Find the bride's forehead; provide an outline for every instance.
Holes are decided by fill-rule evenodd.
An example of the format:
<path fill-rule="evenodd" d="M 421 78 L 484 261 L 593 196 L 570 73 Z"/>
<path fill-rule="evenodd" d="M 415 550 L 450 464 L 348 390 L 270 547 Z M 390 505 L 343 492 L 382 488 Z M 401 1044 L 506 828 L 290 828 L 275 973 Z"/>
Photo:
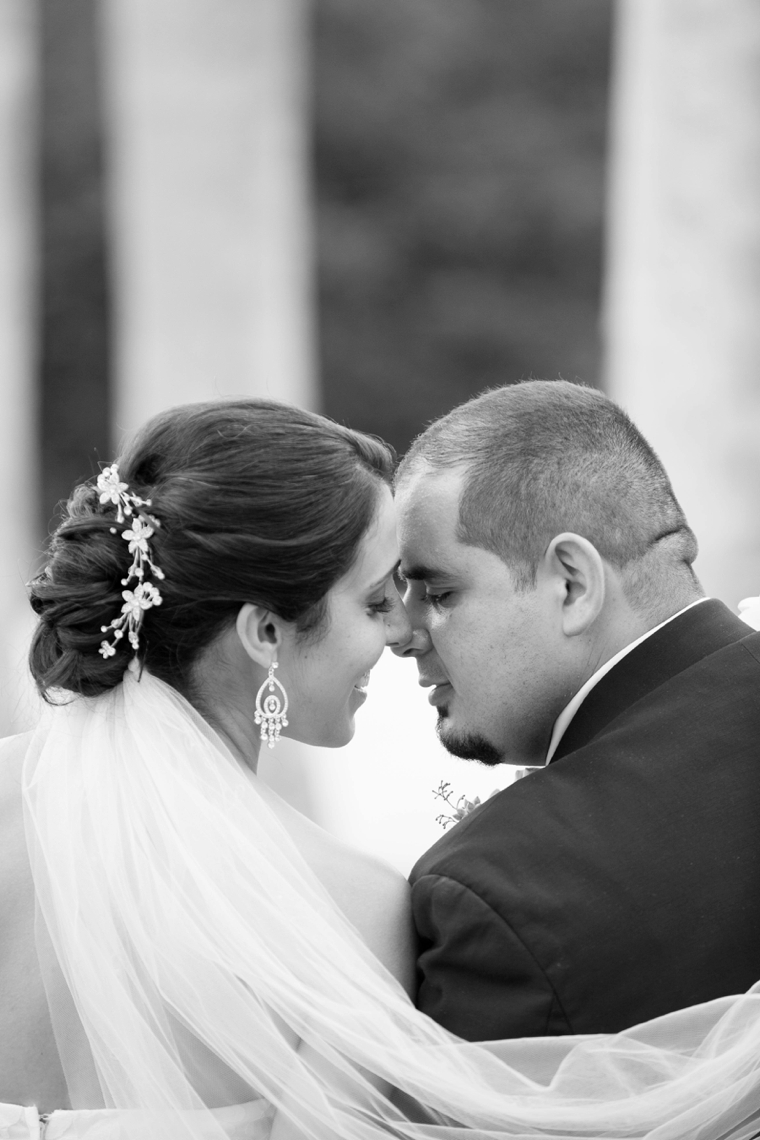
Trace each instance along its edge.
<path fill-rule="evenodd" d="M 396 542 L 397 526 L 397 521 L 394 501 L 389 488 L 384 485 L 379 490 L 375 513 L 360 542 L 358 552 L 359 556 L 386 548 Z"/>
<path fill-rule="evenodd" d="M 366 588 L 376 584 L 380 584 L 394 572 L 399 559 L 395 512 L 390 492 L 383 488 L 386 493 L 379 499 L 377 512 L 359 543 L 354 562 L 341 582 L 348 588 Z"/>

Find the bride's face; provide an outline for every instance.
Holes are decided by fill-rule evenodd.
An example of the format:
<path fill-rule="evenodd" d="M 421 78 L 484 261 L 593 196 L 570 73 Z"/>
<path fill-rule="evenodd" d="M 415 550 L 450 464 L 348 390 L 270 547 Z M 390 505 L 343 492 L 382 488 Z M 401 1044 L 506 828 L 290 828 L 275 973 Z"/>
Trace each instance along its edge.
<path fill-rule="evenodd" d="M 405 641 L 411 634 L 409 621 L 394 584 L 393 575 L 399 559 L 393 502 L 389 489 L 384 486 L 380 489 L 376 517 L 362 540 L 354 565 L 328 594 L 326 624 L 323 632 L 314 640 L 290 636 L 281 651 L 278 678 L 285 686 L 289 695 L 288 727 L 283 734 L 309 744 L 336 748 L 345 744 L 353 737 L 355 713 L 367 698 L 368 675 L 387 645 Z"/>

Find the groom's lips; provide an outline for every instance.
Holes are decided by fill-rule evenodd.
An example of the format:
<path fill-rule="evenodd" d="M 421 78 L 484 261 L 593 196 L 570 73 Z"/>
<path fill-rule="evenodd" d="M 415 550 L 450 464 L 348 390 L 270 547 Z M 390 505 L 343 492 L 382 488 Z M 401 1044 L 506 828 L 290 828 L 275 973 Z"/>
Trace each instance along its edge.
<path fill-rule="evenodd" d="M 427 681 L 427 685 L 434 684 L 428 696 L 428 700 L 430 704 L 436 706 L 447 702 L 450 698 L 452 687 L 449 682 L 441 682 L 435 683 Z M 421 680 L 419 684 L 424 684 Z"/>

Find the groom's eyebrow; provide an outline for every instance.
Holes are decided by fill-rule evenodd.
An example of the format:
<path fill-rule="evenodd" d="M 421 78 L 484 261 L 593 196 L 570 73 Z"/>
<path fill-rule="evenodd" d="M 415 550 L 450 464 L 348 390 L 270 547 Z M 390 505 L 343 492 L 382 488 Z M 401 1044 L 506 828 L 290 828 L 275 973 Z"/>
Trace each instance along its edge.
<path fill-rule="evenodd" d="M 428 581 L 437 577 L 441 576 L 441 571 L 432 568 L 423 564 L 416 564 L 407 569 L 401 567 L 400 574 L 403 579 L 409 581 L 419 581 L 424 580 Z"/>

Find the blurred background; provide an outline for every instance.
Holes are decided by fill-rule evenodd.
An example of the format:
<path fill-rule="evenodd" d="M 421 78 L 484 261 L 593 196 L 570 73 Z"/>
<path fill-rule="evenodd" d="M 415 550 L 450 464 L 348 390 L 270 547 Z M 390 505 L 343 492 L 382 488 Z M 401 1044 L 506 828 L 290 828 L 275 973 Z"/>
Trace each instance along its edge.
<path fill-rule="evenodd" d="M 760 4 L 755 0 L 0 0 L 0 481 L 6 538 L 0 586 L 0 729 L 18 732 L 37 714 L 23 664 L 31 623 L 23 589 L 71 485 L 112 459 L 125 433 L 171 404 L 228 395 L 265 395 L 302 404 L 389 440 L 401 452 L 428 421 L 489 385 L 557 376 L 599 386 L 625 406 L 662 456 L 702 546 L 697 569 L 708 591 L 731 604 L 760 590 Z M 264 777 L 328 828 L 407 867 L 439 833 L 432 788 L 449 779 L 456 794 L 484 795 L 513 778 L 447 758 L 434 739 L 432 711 L 415 685 L 414 666 L 391 659 L 377 666 L 353 744 L 338 754 L 285 742 L 264 765 Z"/>

